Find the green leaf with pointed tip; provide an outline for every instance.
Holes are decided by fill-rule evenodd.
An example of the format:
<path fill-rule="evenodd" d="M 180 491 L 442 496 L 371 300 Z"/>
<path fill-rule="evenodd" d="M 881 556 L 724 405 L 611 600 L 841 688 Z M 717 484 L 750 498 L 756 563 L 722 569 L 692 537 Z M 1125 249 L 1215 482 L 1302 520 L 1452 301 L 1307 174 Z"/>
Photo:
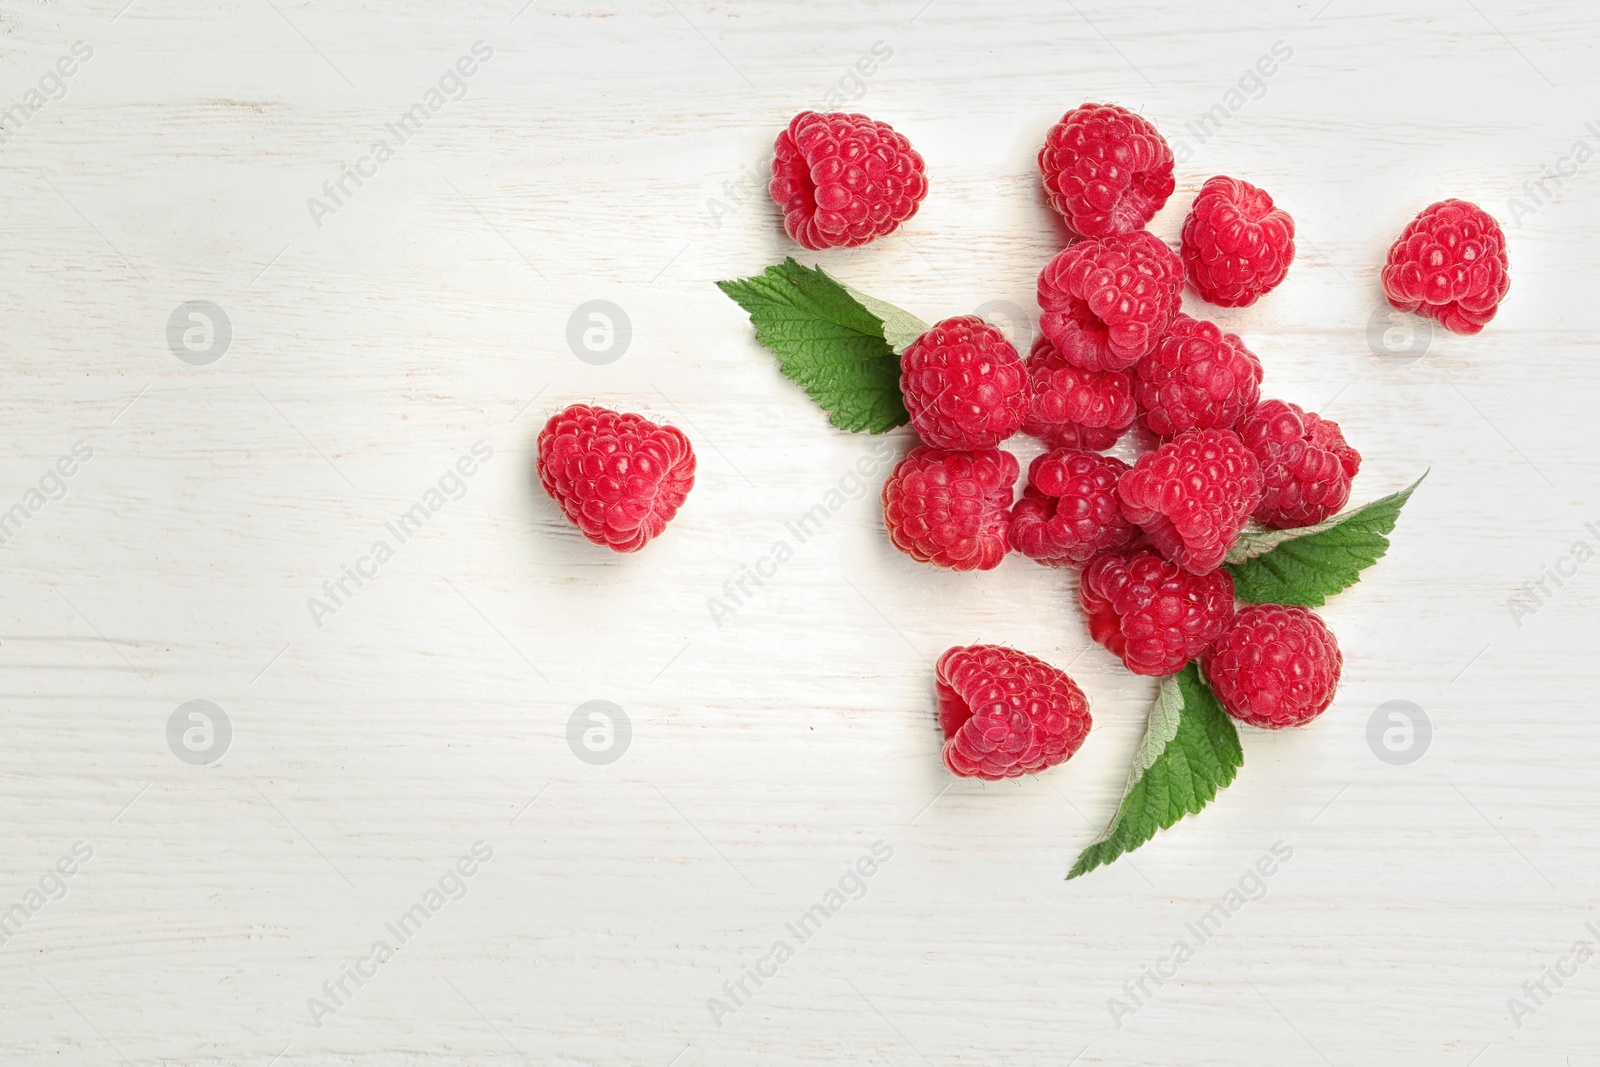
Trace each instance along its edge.
<path fill-rule="evenodd" d="M 1181 671 L 1163 680 L 1149 717 L 1146 733 L 1137 750 L 1124 796 L 1106 830 L 1079 855 L 1067 878 L 1075 878 L 1110 862 L 1150 840 L 1158 830 L 1170 827 L 1186 814 L 1199 812 L 1221 789 L 1233 781 L 1244 758 L 1235 727 L 1203 679 L 1196 663 L 1192 662 Z"/>
<path fill-rule="evenodd" d="M 779 356 L 781 372 L 806 390 L 835 426 L 845 430 L 881 433 L 910 421 L 899 388 L 900 368 L 899 355 L 927 326 L 893 305 L 853 292 L 818 268 L 806 268 L 791 257 L 755 277 L 717 282 L 720 289 L 749 313 L 759 341 Z"/>
<path fill-rule="evenodd" d="M 1427 474 L 1405 489 L 1312 526 L 1286 530 L 1244 533 L 1229 555 L 1226 565 L 1234 580 L 1236 597 L 1242 601 L 1315 607 L 1324 604 L 1327 598 L 1360 581 L 1360 573 L 1384 555 L 1402 508 Z"/>

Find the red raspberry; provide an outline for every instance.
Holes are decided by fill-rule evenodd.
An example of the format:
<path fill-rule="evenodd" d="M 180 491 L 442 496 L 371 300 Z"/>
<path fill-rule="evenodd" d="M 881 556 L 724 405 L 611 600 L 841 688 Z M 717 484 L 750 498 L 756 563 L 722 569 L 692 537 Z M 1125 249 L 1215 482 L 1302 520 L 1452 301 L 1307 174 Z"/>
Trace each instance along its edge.
<path fill-rule="evenodd" d="M 1133 422 L 1136 412 L 1130 376 L 1124 372 L 1085 370 L 1071 365 L 1045 336 L 1036 339 L 1027 362 L 1030 394 L 1029 415 L 1022 428 L 1027 433 L 1049 442 L 1054 447 L 1097 449 L 1109 448 Z"/>
<path fill-rule="evenodd" d="M 1184 273 L 1180 258 L 1160 240 L 1143 230 L 1130 234 L 1082 240 L 1056 255 L 1041 271 L 1036 292 L 1042 312 L 1040 327 L 1069 363 L 1092 370 L 1126 370 L 1154 346 L 1179 308 Z"/>
<path fill-rule="evenodd" d="M 971 315 L 946 319 L 934 325 L 909 346 L 901 357 L 901 389 L 913 427 L 926 443 L 942 449 L 990 449 L 1018 432 L 1028 411 L 1028 373 L 1021 358 L 999 329 Z"/>
<path fill-rule="evenodd" d="M 1243 608 L 1201 661 L 1214 694 L 1230 716 L 1247 724 L 1268 730 L 1305 725 L 1331 705 L 1342 668 L 1342 655 L 1333 634 L 1317 614 L 1304 607 L 1263 604 Z"/>
<path fill-rule="evenodd" d="M 1093 724 L 1085 694 L 1068 675 L 1047 663 L 1019 651 L 993 644 L 948 648 L 936 665 L 939 722 L 944 736 L 943 760 L 954 775 L 995 781 L 1038 772 L 1065 762 L 1079 749 Z"/>
<path fill-rule="evenodd" d="M 769 194 L 784 212 L 784 226 L 790 237 L 809 249 L 857 246 L 888 234 L 914 215 L 927 191 L 924 162 L 905 137 L 886 124 L 859 114 L 803 112 L 797 115 L 776 140 Z"/>
<path fill-rule="evenodd" d="M 1082 565 L 1100 553 L 1127 548 L 1140 533 L 1123 515 L 1115 491 L 1118 480 L 1131 467 L 1115 457 L 1063 448 L 1040 454 L 1030 465 L 1028 486 L 1012 510 L 1011 545 L 1027 557 L 1048 565 Z"/>
<path fill-rule="evenodd" d="M 960 571 L 987 570 L 998 566 L 1008 550 L 1009 510 L 1020 465 L 1011 453 L 999 450 L 947 451 L 921 446 L 912 450 L 889 475 L 882 492 L 886 528 L 895 547 L 920 562 L 928 562 Z"/>
<path fill-rule="evenodd" d="M 1411 221 L 1389 251 L 1381 280 L 1390 304 L 1401 311 L 1415 312 L 1436 320 L 1447 329 L 1460 334 L 1476 334 L 1492 319 L 1510 287 L 1505 235 L 1496 221 L 1476 205 L 1452 198 L 1429 206 Z"/>
<path fill-rule="evenodd" d="M 1338 425 L 1286 401 L 1271 399 L 1261 401 L 1237 428 L 1243 442 L 1254 452 L 1261 466 L 1264 493 L 1252 517 L 1268 528 L 1287 529 L 1317 524 L 1337 513 L 1346 503 L 1361 462 L 1360 454 L 1346 443 Z"/>
<path fill-rule="evenodd" d="M 1043 440 L 1052 448 L 1064 448 L 1098 452 L 1113 447 L 1126 431 L 1084 427 L 1071 423 L 1060 423 L 1027 431 Z"/>
<path fill-rule="evenodd" d="M 1208 179 L 1197 196 L 1182 228 L 1181 251 L 1191 284 L 1202 298 L 1213 304 L 1230 307 L 1249 306 L 1283 281 L 1295 254 L 1293 221 L 1264 190 L 1238 179 L 1219 176 Z"/>
<path fill-rule="evenodd" d="M 1224 334 L 1216 324 L 1178 313 L 1154 350 L 1137 363 L 1134 390 L 1144 426 L 1159 437 L 1168 438 L 1189 429 L 1232 428 L 1258 400 L 1263 371 L 1259 361 L 1235 334 Z"/>
<path fill-rule="evenodd" d="M 1262 481 L 1258 460 L 1231 429 L 1189 430 L 1139 458 L 1132 470 L 1121 479 L 1118 488 L 1125 516 L 1144 529 L 1154 545 L 1166 557 L 1194 574 L 1205 574 L 1218 568 L 1262 495 Z"/>
<path fill-rule="evenodd" d="M 1049 203 L 1076 233 L 1094 238 L 1141 229 L 1163 205 L 1174 189 L 1174 157 L 1169 145 L 1147 120 L 1116 105 L 1086 104 L 1070 111 L 1050 129 L 1038 158 Z"/>
<path fill-rule="evenodd" d="M 1125 553 L 1110 553 L 1096 558 L 1081 574 L 1080 601 L 1088 619 L 1092 638 L 1120 657 L 1130 671 L 1150 677 L 1174 674 L 1208 647 L 1227 627 L 1234 614 L 1233 581 L 1228 571 L 1219 569 L 1203 576 L 1193 575 L 1147 548 Z"/>
<path fill-rule="evenodd" d="M 676 513 L 695 482 L 696 458 L 688 438 L 676 427 L 659 425 L 637 414 L 625 414 L 584 404 L 575 404 L 549 418 L 537 440 L 537 468 L 541 485 L 588 541 L 622 552 L 636 551 L 661 532 Z"/>

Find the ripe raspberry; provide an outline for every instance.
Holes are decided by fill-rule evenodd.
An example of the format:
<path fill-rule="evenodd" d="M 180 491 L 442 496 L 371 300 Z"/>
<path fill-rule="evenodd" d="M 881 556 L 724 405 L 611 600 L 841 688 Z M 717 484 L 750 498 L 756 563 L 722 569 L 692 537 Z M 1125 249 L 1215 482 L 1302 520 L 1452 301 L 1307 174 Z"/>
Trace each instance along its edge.
<path fill-rule="evenodd" d="M 1069 363 L 1092 370 L 1125 370 L 1154 347 L 1179 307 L 1183 278 L 1182 260 L 1160 240 L 1143 230 L 1134 233 L 1079 241 L 1054 257 L 1039 275 L 1037 294 L 1042 313 L 1039 327 Z"/>
<path fill-rule="evenodd" d="M 990 449 L 1018 432 L 1028 410 L 1028 374 L 1022 359 L 1000 330 L 974 315 L 943 319 L 917 338 L 901 357 L 901 389 L 913 427 L 927 444 L 944 449 Z"/>
<path fill-rule="evenodd" d="M 1162 555 L 1196 575 L 1215 571 L 1237 539 L 1238 534 L 1261 498 L 1262 484 L 1258 460 L 1231 429 L 1189 430 L 1139 458 L 1133 469 L 1120 480 L 1118 491 L 1126 517 L 1144 529 Z"/>
<path fill-rule="evenodd" d="M 1212 322 L 1194 319 L 1179 312 L 1154 350 L 1137 363 L 1134 390 L 1144 426 L 1159 437 L 1168 438 L 1189 429 L 1232 428 L 1258 400 L 1263 371 L 1259 361 L 1235 334 L 1225 334 Z"/>
<path fill-rule="evenodd" d="M 1086 104 L 1070 111 L 1050 129 L 1038 158 L 1049 203 L 1076 233 L 1094 238 L 1141 229 L 1163 205 L 1174 189 L 1174 158 L 1169 145 L 1147 120 L 1116 105 Z"/>
<path fill-rule="evenodd" d="M 1252 517 L 1267 528 L 1286 529 L 1317 524 L 1337 513 L 1349 499 L 1352 481 L 1359 470 L 1362 456 L 1345 442 L 1338 424 L 1302 410 L 1296 404 L 1274 399 L 1262 400 L 1237 428 L 1243 442 L 1255 454 L 1261 466 L 1264 493 Z"/>
<path fill-rule="evenodd" d="M 625 414 L 585 404 L 575 404 L 549 418 L 537 440 L 537 468 L 541 485 L 588 541 L 622 552 L 636 551 L 661 532 L 676 513 L 695 482 L 696 458 L 688 438 L 676 427 L 659 425 L 637 414 Z"/>
<path fill-rule="evenodd" d="M 1096 558 L 1081 574 L 1080 601 L 1089 621 L 1091 637 L 1122 659 L 1129 671 L 1147 676 L 1165 676 L 1176 672 L 1223 634 L 1234 614 L 1233 581 L 1227 570 L 1216 570 L 1204 576 L 1193 575 L 1147 548 L 1125 553 L 1110 553 Z"/>
<path fill-rule="evenodd" d="M 1505 235 L 1496 221 L 1476 205 L 1452 198 L 1429 206 L 1411 221 L 1389 251 L 1381 280 L 1390 304 L 1401 311 L 1414 312 L 1436 320 L 1447 329 L 1460 334 L 1476 334 L 1492 319 L 1510 287 Z"/>
<path fill-rule="evenodd" d="M 1028 430 L 1025 426 L 1025 431 L 1040 438 L 1052 448 L 1062 448 L 1098 452 L 1113 447 L 1126 431 L 1084 427 L 1073 423 L 1060 423 Z"/>
<path fill-rule="evenodd" d="M 1134 421 L 1136 410 L 1130 376 L 1124 372 L 1085 370 L 1071 365 L 1045 336 L 1036 339 L 1027 362 L 1030 396 L 1028 419 L 1022 425 L 1024 432 L 1049 442 L 1053 447 L 1098 450 L 1110 447 Z"/>
<path fill-rule="evenodd" d="M 1132 468 L 1118 458 L 1062 448 L 1039 455 L 1030 464 L 1028 486 L 1012 510 L 1011 545 L 1027 557 L 1051 566 L 1082 565 L 1100 553 L 1127 548 L 1140 533 L 1123 515 L 1114 489 L 1120 477 Z"/>
<path fill-rule="evenodd" d="M 1248 306 L 1282 282 L 1295 255 L 1293 218 L 1276 206 L 1264 190 L 1238 179 L 1218 176 L 1208 179 L 1197 196 L 1182 228 L 1181 251 L 1191 284 L 1202 298 L 1213 304 L 1230 307 Z"/>
<path fill-rule="evenodd" d="M 995 644 L 948 648 L 935 666 L 940 726 L 944 736 L 943 759 L 952 774 L 994 781 L 1038 772 L 1066 761 L 1079 749 L 1093 724 L 1085 694 L 1068 675 L 1047 663 L 1019 651 Z"/>
<path fill-rule="evenodd" d="M 790 237 L 809 249 L 857 246 L 888 234 L 914 215 L 927 191 L 924 162 L 906 138 L 887 125 L 859 114 L 803 112 L 797 114 L 776 140 L 769 194 L 784 212 L 784 226 Z"/>
<path fill-rule="evenodd" d="M 1268 730 L 1305 725 L 1331 705 L 1342 668 L 1342 654 L 1332 633 L 1317 614 L 1304 607 L 1263 604 L 1243 608 L 1201 661 L 1214 694 L 1230 716 L 1248 724 Z"/>
<path fill-rule="evenodd" d="M 885 523 L 894 546 L 912 558 L 961 571 L 986 570 L 999 566 L 1008 549 L 1009 510 L 1019 466 L 1015 456 L 1001 450 L 947 451 L 921 446 L 912 450 L 892 471 L 883 488 Z"/>

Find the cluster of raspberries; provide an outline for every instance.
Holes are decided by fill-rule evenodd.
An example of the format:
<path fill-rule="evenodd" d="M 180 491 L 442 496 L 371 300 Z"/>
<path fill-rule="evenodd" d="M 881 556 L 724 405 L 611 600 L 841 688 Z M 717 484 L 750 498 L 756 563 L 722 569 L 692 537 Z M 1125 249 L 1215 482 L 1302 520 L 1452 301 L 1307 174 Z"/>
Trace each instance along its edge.
<path fill-rule="evenodd" d="M 997 328 L 972 315 L 944 319 L 903 351 L 900 384 L 910 423 L 922 441 L 895 467 L 882 491 L 886 529 L 894 546 L 917 561 L 961 571 L 992 569 L 1012 550 L 1050 567 L 1080 567 L 1079 594 L 1092 636 L 1138 675 L 1169 676 L 1196 658 L 1221 704 L 1233 718 L 1265 729 L 1303 725 L 1330 706 L 1343 664 L 1338 644 L 1319 616 L 1304 608 L 1262 604 L 1236 608 L 1232 578 L 1221 565 L 1249 520 L 1272 530 L 1315 525 L 1344 507 L 1362 459 L 1334 423 L 1284 400 L 1261 397 L 1262 364 L 1240 337 L 1181 310 L 1184 282 L 1204 301 L 1224 307 L 1247 307 L 1282 283 L 1294 259 L 1294 222 L 1260 187 L 1221 175 L 1204 182 L 1183 224 L 1178 253 L 1144 228 L 1175 190 L 1173 152 L 1149 121 L 1116 105 L 1084 104 L 1050 128 L 1038 157 L 1045 197 L 1072 233 L 1069 245 L 1046 264 L 1037 279 L 1040 337 L 1024 359 Z M 791 238 L 810 249 L 857 246 L 891 233 L 915 213 L 928 190 L 924 159 L 890 126 L 857 114 L 802 112 L 777 138 L 769 189 Z M 552 416 L 538 439 L 538 470 L 542 485 L 586 539 L 619 551 L 636 551 L 665 527 L 694 483 L 694 451 L 680 430 L 581 403 Z M 1036 772 L 1068 760 L 1090 732 L 1088 700 L 1067 674 L 1025 653 L 993 644 L 951 648 L 939 659 L 936 674 L 944 763 L 956 775 L 996 780 Z M 1381 281 L 1391 303 L 1463 334 L 1482 330 L 1509 289 L 1504 235 L 1492 218 L 1471 203 L 1448 199 L 1419 213 L 1391 248 Z M 1044 441 L 1018 499 L 1019 461 L 998 446 L 1020 432 Z M 1131 463 L 1104 453 L 1138 423 L 1147 448 Z"/>
<path fill-rule="evenodd" d="M 921 442 L 890 475 L 882 494 L 891 543 L 915 560 L 958 570 L 990 569 L 1012 550 L 1051 567 L 1080 567 L 1079 594 L 1092 636 L 1138 674 L 1166 677 L 1197 658 L 1221 704 L 1237 720 L 1268 729 L 1305 724 L 1330 706 L 1343 662 L 1338 645 L 1323 621 L 1307 608 L 1235 604 L 1232 577 L 1221 565 L 1249 520 L 1272 530 L 1310 526 L 1332 517 L 1346 504 L 1362 459 L 1334 423 L 1287 401 L 1261 397 L 1262 364 L 1240 337 L 1181 310 L 1184 282 L 1204 301 L 1226 307 L 1249 306 L 1283 282 L 1294 257 L 1294 222 L 1262 188 L 1222 175 L 1204 182 L 1183 223 L 1178 253 L 1144 228 L 1175 190 L 1173 153 L 1150 122 L 1115 105 L 1088 104 L 1067 113 L 1049 132 L 1038 158 L 1046 198 L 1071 231 L 1071 241 L 1038 275 L 1039 337 L 1025 358 L 994 327 L 971 315 L 939 321 L 902 354 L 901 391 Z M 1052 761 L 1050 739 L 1068 738 L 1064 760 L 1088 729 L 1088 704 L 1070 677 L 1027 655 L 994 645 L 951 649 L 937 666 L 946 765 L 957 775 L 994 778 L 1032 772 Z M 1393 247 L 1382 280 L 1394 306 L 1428 315 L 1453 330 L 1475 333 L 1492 314 L 1508 288 L 1503 238 L 1493 220 L 1472 205 L 1450 200 L 1423 212 Z M 1049 446 L 1030 464 L 1020 498 L 1014 490 L 1021 465 L 998 445 L 1019 431 Z M 1137 424 L 1151 446 L 1131 463 L 1104 453 Z"/>
<path fill-rule="evenodd" d="M 1221 565 L 1249 520 L 1276 529 L 1313 525 L 1332 516 L 1346 503 L 1361 460 L 1335 424 L 1284 400 L 1260 398 L 1261 363 L 1236 335 L 1174 311 L 1129 366 L 1106 367 L 1103 347 L 1059 346 L 1046 335 L 1025 361 L 996 328 L 972 316 L 947 319 L 928 330 L 903 353 L 901 387 L 912 424 L 923 441 L 889 475 L 882 493 L 886 528 L 894 546 L 918 561 L 962 571 L 992 569 L 1012 550 L 1051 567 L 1080 567 L 1079 592 L 1092 635 L 1137 674 L 1166 677 L 1199 657 L 1223 706 L 1240 721 L 1271 728 L 1304 724 L 1329 707 L 1342 660 L 1334 638 L 1316 615 L 1303 608 L 1262 605 L 1236 612 L 1232 578 Z M 1055 730 L 1077 739 L 1087 729 L 1088 707 L 1071 679 L 1024 654 L 993 646 L 952 650 L 938 667 L 946 765 L 956 774 L 989 778 L 1031 772 L 1050 755 Z M 1037 435 L 1050 447 L 1031 462 L 1020 498 L 1015 492 L 1021 464 L 999 444 L 1018 431 Z M 1132 462 L 1101 453 L 1137 421 L 1155 445 Z M 959 703 L 963 683 L 988 704 Z M 1043 718 L 1028 721 L 1018 709 L 1032 704 Z M 1023 682 L 1036 675 L 1047 680 L 1028 690 Z"/>

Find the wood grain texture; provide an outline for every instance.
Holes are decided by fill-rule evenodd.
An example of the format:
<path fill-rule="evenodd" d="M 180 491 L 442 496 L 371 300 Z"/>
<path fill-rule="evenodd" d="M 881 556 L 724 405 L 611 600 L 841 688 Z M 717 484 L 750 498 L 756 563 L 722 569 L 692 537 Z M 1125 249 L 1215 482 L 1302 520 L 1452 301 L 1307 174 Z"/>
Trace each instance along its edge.
<path fill-rule="evenodd" d="M 1569 563 L 1535 614 L 1517 619 L 1507 601 L 1596 535 L 1598 161 L 1582 163 L 1509 233 L 1514 285 L 1499 318 L 1476 339 L 1436 335 L 1421 359 L 1381 360 L 1367 342 L 1386 245 L 1418 208 L 1449 195 L 1476 200 L 1498 216 L 1581 138 L 1599 152 L 1593 6 L 1484 0 L 1241 4 L 968 2 L 358 4 L 325 0 L 0 3 L 0 107 L 21 99 L 81 39 L 94 54 L 0 146 L 0 285 L 8 307 L 0 401 L 0 512 L 82 440 L 94 454 L 0 549 L 1 910 L 20 900 L 81 840 L 94 854 L 0 949 L 0 1059 L 9 1064 L 1096 1064 L 1596 1065 L 1600 962 L 1587 962 L 1525 1020 L 1507 1005 L 1600 924 L 1594 647 L 1600 639 L 1600 562 Z M 1309 730 L 1244 736 L 1245 768 L 1214 805 L 1114 866 L 1067 884 L 1062 876 L 1112 812 L 1153 691 L 1089 641 L 1067 579 L 1016 557 L 988 575 L 935 574 L 892 551 L 874 502 L 881 473 L 720 627 L 705 603 L 872 452 L 873 441 L 832 431 L 712 284 L 794 254 L 756 180 L 777 128 L 842 85 L 858 108 L 905 131 L 928 160 L 932 193 L 912 224 L 868 248 L 800 257 L 929 321 L 999 300 L 1031 310 L 1035 273 L 1063 239 L 1039 192 L 1032 158 L 1050 121 L 1087 98 L 1134 106 L 1191 150 L 1154 232 L 1171 241 L 1204 178 L 1228 172 L 1266 186 L 1297 220 L 1301 253 L 1284 287 L 1249 310 L 1204 310 L 1263 356 L 1269 392 L 1331 414 L 1365 455 L 1356 497 L 1381 497 L 1431 468 L 1382 564 L 1325 610 L 1348 660 L 1337 705 Z M 577 399 L 648 412 L 683 426 L 701 452 L 700 482 L 669 534 L 629 559 L 587 546 L 530 484 L 532 438 L 548 412 Z M 1092 698 L 1097 729 L 1072 764 L 1019 784 L 951 783 L 938 762 L 930 663 L 951 643 L 1008 642 L 1070 668 Z M 494 456 L 320 628 L 305 604 L 481 440 Z M 480 840 L 494 857 L 320 1027 L 306 1006 Z M 493 56 L 320 228 L 306 206 L 481 39 Z M 1280 840 L 1294 856 L 1131 1017 L 1108 1008 Z M 1390 699 L 1425 708 L 1435 737 L 1419 763 L 1390 767 L 1368 749 L 1368 717 Z M 193 698 L 225 708 L 234 737 L 220 762 L 191 767 L 167 748 L 168 717 Z M 192 367 L 167 348 L 167 317 L 190 299 L 225 308 L 234 340 L 218 362 Z M 618 762 L 593 767 L 568 749 L 568 717 L 591 698 L 623 706 L 634 738 Z M 567 347 L 568 316 L 595 298 L 621 305 L 634 331 L 623 359 L 593 367 Z M 803 945 L 785 931 L 880 840 L 894 856 Z M 1203 141 L 1188 131 L 1280 40 L 1293 56 Z M 795 954 L 720 1027 L 706 1005 L 783 937 Z M 848 73 L 880 41 L 893 52 L 869 78 Z"/>

